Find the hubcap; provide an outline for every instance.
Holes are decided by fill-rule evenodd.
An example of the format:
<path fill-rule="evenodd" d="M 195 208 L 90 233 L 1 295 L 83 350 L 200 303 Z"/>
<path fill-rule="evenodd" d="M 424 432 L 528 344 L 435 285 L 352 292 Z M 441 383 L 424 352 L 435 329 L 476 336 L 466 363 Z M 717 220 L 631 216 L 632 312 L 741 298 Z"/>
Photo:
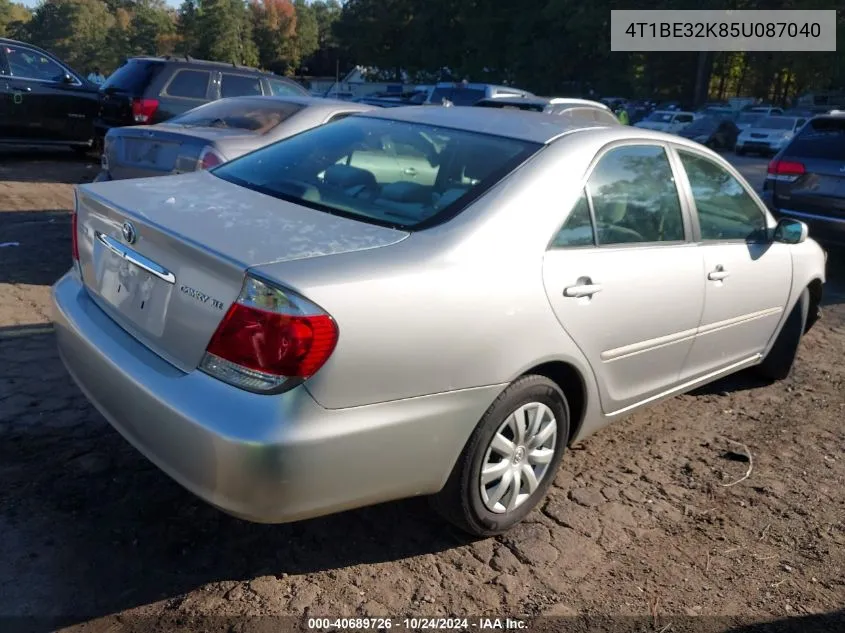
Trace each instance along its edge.
<path fill-rule="evenodd" d="M 506 418 L 494 435 L 486 451 L 479 476 L 482 501 L 489 511 L 500 514 L 512 511 L 522 505 L 539 486 L 548 473 L 550 463 L 555 451 L 557 439 L 557 422 L 551 409 L 543 403 L 531 402 L 520 407 Z"/>

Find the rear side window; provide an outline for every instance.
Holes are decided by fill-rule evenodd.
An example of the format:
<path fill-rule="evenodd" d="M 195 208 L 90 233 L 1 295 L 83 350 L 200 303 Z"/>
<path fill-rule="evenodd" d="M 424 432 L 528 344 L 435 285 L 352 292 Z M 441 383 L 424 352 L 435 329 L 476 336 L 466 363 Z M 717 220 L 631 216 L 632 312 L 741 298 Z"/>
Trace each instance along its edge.
<path fill-rule="evenodd" d="M 486 94 L 484 90 L 467 88 L 437 88 L 432 92 L 431 103 L 440 105 L 444 99 L 449 101 L 456 106 L 470 106 L 485 98 Z"/>
<path fill-rule="evenodd" d="M 221 98 L 231 97 L 261 95 L 263 95 L 260 78 L 256 76 L 241 75 L 228 73 L 222 73 L 221 84 Z"/>
<path fill-rule="evenodd" d="M 195 99 L 206 99 L 207 91 L 210 78 L 210 72 L 206 71 L 187 69 L 181 69 L 176 72 L 163 92 L 168 96 Z"/>
<path fill-rule="evenodd" d="M 684 241 L 684 231 L 682 211 L 670 164 L 664 149 L 658 146 L 623 146 L 608 151 L 597 164 L 587 183 L 587 191 L 592 203 L 599 246 L 629 243 L 648 243 Z"/>
<path fill-rule="evenodd" d="M 840 119 L 815 119 L 808 122 L 794 139 L 787 149 L 787 153 L 797 157 L 841 161 L 845 161 L 845 118 Z"/>
<path fill-rule="evenodd" d="M 141 96 L 157 71 L 163 64 L 159 62 L 140 60 L 129 60 L 112 73 L 100 89 L 104 91 L 116 91 Z"/>

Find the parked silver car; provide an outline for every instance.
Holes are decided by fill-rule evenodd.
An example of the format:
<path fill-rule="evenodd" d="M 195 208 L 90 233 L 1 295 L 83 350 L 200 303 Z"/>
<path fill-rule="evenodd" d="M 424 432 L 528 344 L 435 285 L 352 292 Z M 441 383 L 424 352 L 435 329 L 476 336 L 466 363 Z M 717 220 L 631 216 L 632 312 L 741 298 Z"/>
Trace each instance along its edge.
<path fill-rule="evenodd" d="M 171 177 L 79 186 L 73 222 L 73 268 L 54 285 L 55 324 L 61 357 L 84 393 L 127 440 L 184 487 L 229 513 L 260 522 L 286 522 L 414 495 L 433 495 L 435 507 L 459 527 L 478 535 L 501 533 L 526 516 L 544 495 L 568 446 L 640 407 L 751 366 L 772 379 L 788 375 L 802 335 L 815 319 L 825 277 L 824 253 L 798 221 L 775 222 L 749 184 L 717 154 L 684 138 L 623 126 L 590 127 L 544 114 L 481 108 L 408 107 L 373 111 L 299 134 L 208 171 Z"/>
<path fill-rule="evenodd" d="M 210 168 L 264 146 L 314 127 L 340 119 L 351 114 L 371 110 L 373 106 L 323 98 L 287 96 L 251 96 L 226 98 L 207 103 L 160 124 L 111 128 L 105 138 L 101 172 L 95 181 L 170 175 Z"/>

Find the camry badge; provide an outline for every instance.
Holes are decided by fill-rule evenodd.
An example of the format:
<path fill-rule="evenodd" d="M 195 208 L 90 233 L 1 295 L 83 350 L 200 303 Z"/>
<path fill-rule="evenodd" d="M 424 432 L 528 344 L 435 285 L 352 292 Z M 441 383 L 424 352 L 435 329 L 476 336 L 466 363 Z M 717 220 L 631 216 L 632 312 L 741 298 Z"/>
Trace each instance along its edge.
<path fill-rule="evenodd" d="M 129 244 L 134 244 L 137 238 L 136 230 L 133 225 L 129 222 L 124 222 L 122 226 L 122 235 L 125 242 Z"/>

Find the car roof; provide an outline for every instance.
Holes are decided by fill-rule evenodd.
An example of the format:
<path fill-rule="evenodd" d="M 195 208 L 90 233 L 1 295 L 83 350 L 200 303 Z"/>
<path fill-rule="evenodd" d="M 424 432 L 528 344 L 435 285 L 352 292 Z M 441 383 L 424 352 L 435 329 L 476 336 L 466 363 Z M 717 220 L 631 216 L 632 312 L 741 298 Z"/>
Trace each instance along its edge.
<path fill-rule="evenodd" d="M 263 71 L 254 67 L 224 62 L 200 59 L 195 58 L 188 56 L 153 56 L 142 55 L 125 58 L 127 62 L 132 61 L 144 61 L 173 64 L 200 65 L 211 66 L 219 68 L 227 68 L 240 70 L 268 76 L 272 76 L 282 81 L 293 82 L 290 78 L 278 75 L 268 71 Z"/>
<path fill-rule="evenodd" d="M 368 117 L 449 128 L 516 139 L 535 143 L 546 144 L 569 132 L 585 129 L 600 127 L 606 129 L 601 123 L 571 120 L 559 116 L 540 113 L 493 108 L 424 106 L 407 106 L 395 108 L 374 110 L 362 115 Z"/>

